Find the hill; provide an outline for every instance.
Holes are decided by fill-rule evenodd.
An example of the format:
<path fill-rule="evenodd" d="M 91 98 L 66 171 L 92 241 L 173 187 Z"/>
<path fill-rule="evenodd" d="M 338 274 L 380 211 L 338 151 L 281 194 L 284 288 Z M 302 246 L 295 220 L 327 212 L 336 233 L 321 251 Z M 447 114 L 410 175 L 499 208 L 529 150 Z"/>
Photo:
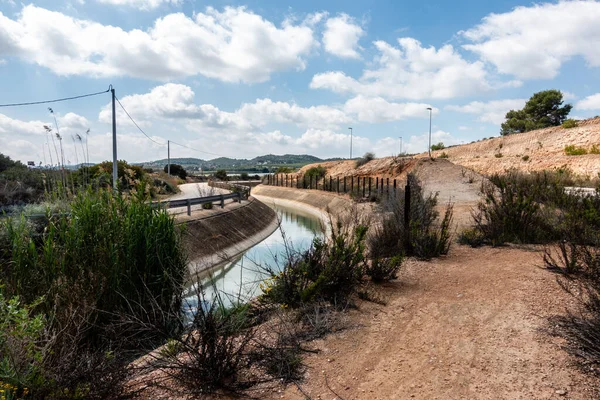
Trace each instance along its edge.
<path fill-rule="evenodd" d="M 463 145 L 450 147 L 445 149 L 432 152 L 434 158 L 440 157 L 444 152 L 450 162 L 469 168 L 486 175 L 503 172 L 508 169 L 514 168 L 528 172 L 569 168 L 574 174 L 596 178 L 600 169 L 600 154 L 570 155 L 565 154 L 565 146 L 573 146 L 590 151 L 594 145 L 600 149 L 600 117 L 579 121 L 579 127 L 567 129 L 560 127 L 553 127 L 522 133 L 486 139 Z M 415 157 L 422 158 L 428 157 L 426 152 Z"/>
<path fill-rule="evenodd" d="M 229 171 L 268 172 L 272 171 L 281 166 L 288 166 L 298 168 L 308 164 L 323 161 L 327 161 L 311 155 L 295 155 L 291 154 L 279 155 L 268 154 L 250 159 L 239 159 L 224 157 L 217 158 L 210 160 L 206 160 L 195 158 L 172 158 L 171 163 L 177 164 L 181 165 L 188 170 L 210 170 L 225 169 Z M 168 161 L 167 159 L 162 159 L 138 164 L 148 168 L 164 168 Z M 332 161 L 337 159 L 328 159 Z"/>

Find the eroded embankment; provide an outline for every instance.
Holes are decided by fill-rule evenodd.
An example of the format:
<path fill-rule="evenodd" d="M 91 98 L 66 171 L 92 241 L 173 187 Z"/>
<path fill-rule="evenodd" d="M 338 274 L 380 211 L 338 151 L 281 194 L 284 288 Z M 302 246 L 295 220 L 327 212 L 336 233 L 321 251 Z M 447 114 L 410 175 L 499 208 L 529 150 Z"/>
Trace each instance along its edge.
<path fill-rule="evenodd" d="M 246 204 L 228 211 L 204 218 L 182 222 L 186 228 L 183 235 L 184 245 L 190 260 L 190 273 L 195 274 L 219 264 L 238 255 L 268 237 L 278 226 L 277 216 L 275 211 L 252 196 Z"/>

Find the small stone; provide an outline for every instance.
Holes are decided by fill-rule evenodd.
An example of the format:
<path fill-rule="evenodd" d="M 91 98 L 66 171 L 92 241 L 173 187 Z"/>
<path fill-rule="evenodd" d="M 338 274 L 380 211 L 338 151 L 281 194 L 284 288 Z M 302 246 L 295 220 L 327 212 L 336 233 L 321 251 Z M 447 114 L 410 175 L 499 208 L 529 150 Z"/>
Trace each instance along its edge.
<path fill-rule="evenodd" d="M 554 392 L 560 396 L 565 396 L 567 393 L 567 391 L 562 389 L 559 389 Z"/>

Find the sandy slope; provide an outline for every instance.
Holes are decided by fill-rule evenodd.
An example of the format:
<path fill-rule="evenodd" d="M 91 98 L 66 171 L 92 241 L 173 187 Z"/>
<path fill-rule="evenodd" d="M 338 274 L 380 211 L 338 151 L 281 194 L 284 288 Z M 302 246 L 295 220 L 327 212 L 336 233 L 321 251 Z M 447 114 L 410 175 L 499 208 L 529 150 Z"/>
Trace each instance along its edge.
<path fill-rule="evenodd" d="M 590 149 L 594 144 L 600 147 L 600 117 L 579 122 L 580 126 L 576 128 L 566 129 L 555 127 L 530 132 L 483 140 L 473 143 L 433 152 L 433 157 L 437 157 L 444 152 L 449 156 L 449 160 L 456 164 L 464 166 L 486 175 L 494 173 L 501 173 L 508 168 L 517 168 L 524 171 L 533 171 L 550 170 L 566 166 L 579 175 L 587 175 L 595 178 L 600 170 L 600 155 L 566 156 L 563 149 L 568 145 L 573 145 Z M 427 157 L 426 153 L 416 157 Z M 522 158 L 526 156 L 529 157 L 526 161 Z"/>

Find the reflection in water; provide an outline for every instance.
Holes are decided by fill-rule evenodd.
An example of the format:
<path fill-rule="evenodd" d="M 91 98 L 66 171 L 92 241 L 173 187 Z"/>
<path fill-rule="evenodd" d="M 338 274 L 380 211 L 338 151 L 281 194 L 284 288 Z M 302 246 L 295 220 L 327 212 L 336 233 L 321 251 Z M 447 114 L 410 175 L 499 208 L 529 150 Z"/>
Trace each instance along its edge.
<path fill-rule="evenodd" d="M 267 277 L 261 267 L 267 265 L 276 270 L 281 268 L 286 259 L 286 247 L 284 243 L 284 239 L 294 251 L 303 251 L 309 248 L 315 235 L 322 235 L 323 230 L 320 220 L 309 214 L 293 209 L 277 205 L 268 204 L 276 211 L 281 222 L 281 228 L 234 260 L 212 270 L 198 278 L 205 289 L 205 299 L 210 300 L 218 294 L 226 307 L 238 301 L 245 301 L 259 294 L 259 284 Z M 189 313 L 197 308 L 197 287 L 194 283 L 188 290 L 184 304 L 185 311 Z"/>

